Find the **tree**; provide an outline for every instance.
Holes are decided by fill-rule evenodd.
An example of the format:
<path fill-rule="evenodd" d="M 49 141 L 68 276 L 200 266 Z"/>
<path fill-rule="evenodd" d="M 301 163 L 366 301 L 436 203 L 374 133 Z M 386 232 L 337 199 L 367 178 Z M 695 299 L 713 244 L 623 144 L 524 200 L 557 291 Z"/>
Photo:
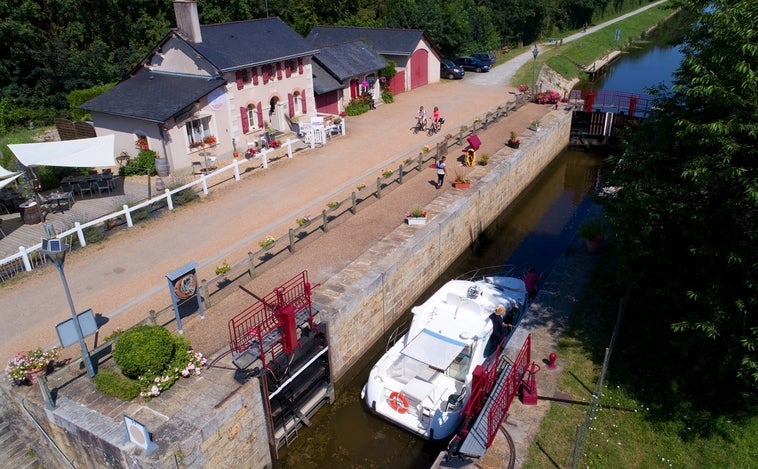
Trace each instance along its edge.
<path fill-rule="evenodd" d="M 754 399 L 758 376 L 758 317 L 755 312 L 758 305 L 758 186 L 758 117 L 755 104 L 758 88 L 756 73 L 758 50 L 758 4 L 751 0 L 678 0 L 677 5 L 686 10 L 701 12 L 683 47 L 684 61 L 676 74 L 674 90 L 655 90 L 657 110 L 639 126 L 622 155 L 611 160 L 610 185 L 621 187 L 616 197 L 604 203 L 621 245 L 620 276 L 634 288 L 634 321 L 627 327 L 665 344 L 665 357 L 676 382 L 704 401 L 720 395 L 725 384 L 737 381 L 739 390 Z"/>

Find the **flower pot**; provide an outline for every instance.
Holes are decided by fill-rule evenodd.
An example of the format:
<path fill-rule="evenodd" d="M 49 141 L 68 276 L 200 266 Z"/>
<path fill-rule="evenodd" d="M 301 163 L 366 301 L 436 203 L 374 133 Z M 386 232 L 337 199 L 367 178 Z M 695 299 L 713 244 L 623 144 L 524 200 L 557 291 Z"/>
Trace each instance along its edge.
<path fill-rule="evenodd" d="M 507 144 L 507 146 L 512 147 L 510 148 L 518 149 L 520 145 L 520 142 L 513 142 L 509 141 Z"/>
<path fill-rule="evenodd" d="M 407 217 L 406 220 L 409 226 L 410 225 L 425 225 L 427 220 L 426 217 Z"/>
<path fill-rule="evenodd" d="M 466 189 L 470 188 L 471 184 L 470 182 L 454 182 L 453 184 L 454 188 L 462 189 Z"/>
<path fill-rule="evenodd" d="M 238 151 L 234 151 L 233 153 L 233 157 L 235 158 L 239 158 L 240 154 L 240 152 Z"/>
<path fill-rule="evenodd" d="M 47 373 L 45 368 L 38 368 L 36 369 L 26 371 L 26 376 L 30 383 L 33 384 L 37 384 L 38 382 L 39 376 L 43 376 Z"/>

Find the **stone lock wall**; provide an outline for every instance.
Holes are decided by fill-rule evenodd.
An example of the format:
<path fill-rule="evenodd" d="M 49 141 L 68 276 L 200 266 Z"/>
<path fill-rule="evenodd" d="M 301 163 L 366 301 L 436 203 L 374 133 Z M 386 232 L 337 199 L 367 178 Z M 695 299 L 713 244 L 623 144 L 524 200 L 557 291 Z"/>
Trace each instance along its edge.
<path fill-rule="evenodd" d="M 541 120 L 542 128 L 536 132 L 529 130 L 522 137 L 519 150 L 503 149 L 492 156 L 487 167 L 478 166 L 470 174 L 473 187 L 464 191 L 447 191 L 426 208 L 429 214 L 426 226 L 400 226 L 314 292 L 314 302 L 319 306 L 322 317 L 329 323 L 330 360 L 334 381 L 339 380 L 347 371 L 416 301 L 418 294 L 427 289 L 509 204 L 513 202 L 529 185 L 568 145 L 572 115 L 563 111 L 554 111 Z"/>

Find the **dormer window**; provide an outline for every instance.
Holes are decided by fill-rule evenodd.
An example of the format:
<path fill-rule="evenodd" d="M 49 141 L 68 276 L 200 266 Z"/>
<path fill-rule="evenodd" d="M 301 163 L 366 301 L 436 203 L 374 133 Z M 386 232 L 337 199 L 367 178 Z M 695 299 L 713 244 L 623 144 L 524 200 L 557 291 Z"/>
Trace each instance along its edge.
<path fill-rule="evenodd" d="M 266 70 L 268 76 L 268 80 L 273 82 L 276 78 L 276 69 L 274 64 L 267 64 L 262 67 Z"/>

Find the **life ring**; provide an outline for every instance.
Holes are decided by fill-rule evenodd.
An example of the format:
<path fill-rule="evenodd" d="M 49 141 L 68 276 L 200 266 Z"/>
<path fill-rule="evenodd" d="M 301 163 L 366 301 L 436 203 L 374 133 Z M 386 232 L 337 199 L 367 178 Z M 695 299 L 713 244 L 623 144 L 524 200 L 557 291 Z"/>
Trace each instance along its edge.
<path fill-rule="evenodd" d="M 393 410 L 401 414 L 403 414 L 407 412 L 409 405 L 406 397 L 402 393 L 396 392 L 392 392 L 389 397 L 389 403 Z"/>
<path fill-rule="evenodd" d="M 476 158 L 476 153 L 473 149 L 469 149 L 466 154 L 465 161 L 466 166 L 470 167 L 474 166 L 474 165 Z"/>

